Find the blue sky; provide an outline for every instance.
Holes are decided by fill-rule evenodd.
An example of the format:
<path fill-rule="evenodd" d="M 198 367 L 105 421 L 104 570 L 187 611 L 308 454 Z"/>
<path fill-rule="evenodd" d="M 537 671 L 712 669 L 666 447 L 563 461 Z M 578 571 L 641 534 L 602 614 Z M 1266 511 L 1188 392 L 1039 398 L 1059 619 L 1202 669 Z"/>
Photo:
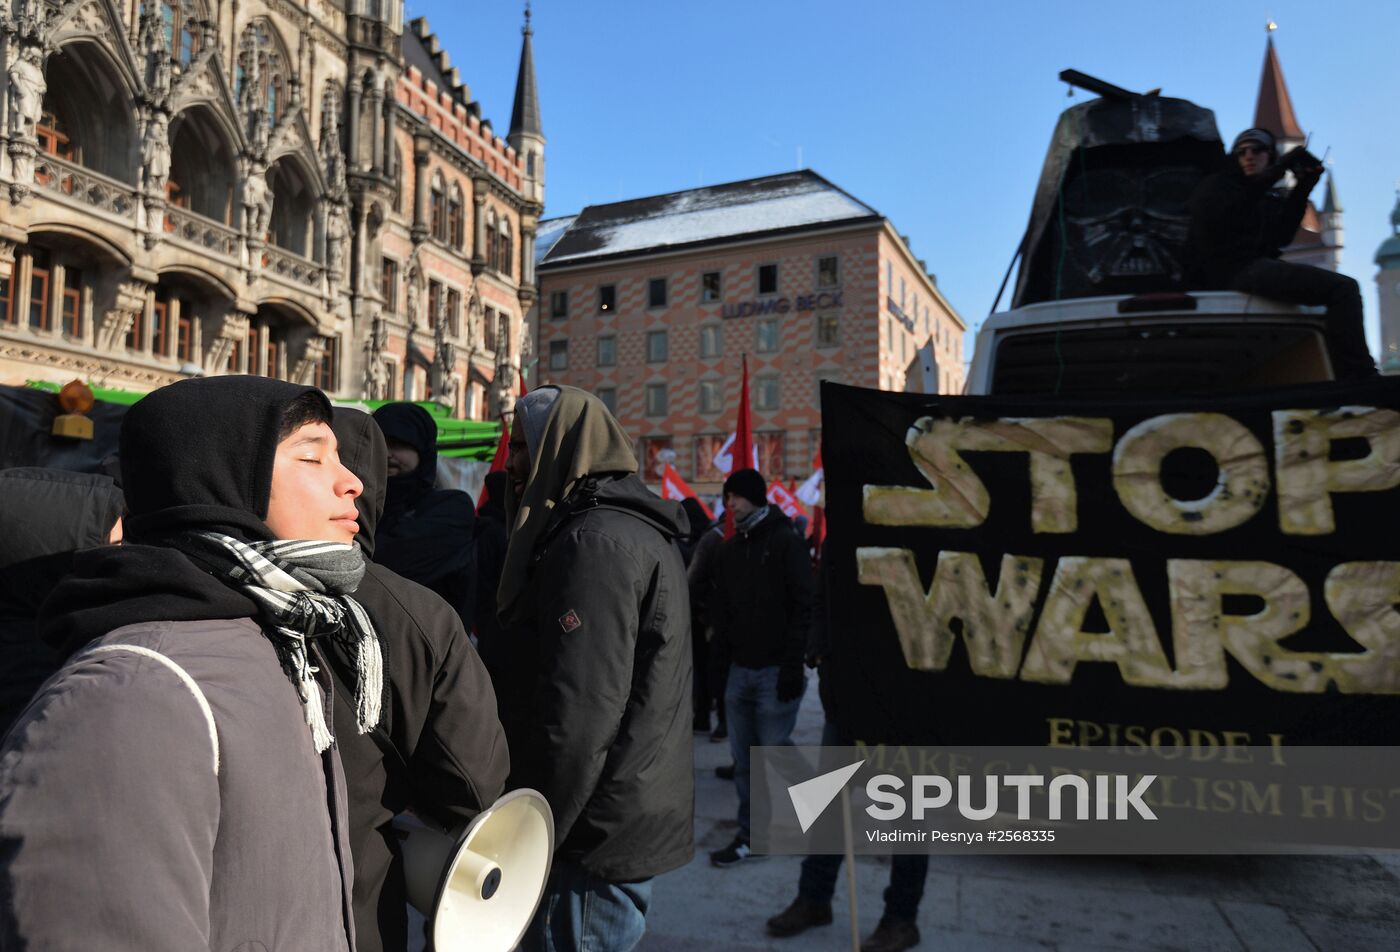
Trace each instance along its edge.
<path fill-rule="evenodd" d="M 1060 111 L 1087 96 L 1068 98 L 1057 72 L 1072 67 L 1130 89 L 1155 88 L 1213 109 L 1226 140 L 1251 123 L 1270 17 L 1280 25 L 1274 37 L 1300 123 L 1320 156 L 1329 146 L 1346 228 L 1342 269 L 1362 283 L 1373 349 L 1376 336 L 1375 249 L 1388 234 L 1400 171 L 1400 74 L 1395 69 L 1400 5 L 1391 0 L 1106 2 L 887 0 L 840 3 L 823 0 L 535 0 L 535 54 L 548 161 L 546 216 L 568 214 L 584 206 L 780 172 L 801 165 L 813 168 L 890 218 L 937 277 L 940 288 L 973 328 L 985 317 L 1023 229 L 1049 138 Z M 407 17 L 426 15 L 497 131 L 508 128 L 519 50 L 522 3 L 408 0 Z"/>

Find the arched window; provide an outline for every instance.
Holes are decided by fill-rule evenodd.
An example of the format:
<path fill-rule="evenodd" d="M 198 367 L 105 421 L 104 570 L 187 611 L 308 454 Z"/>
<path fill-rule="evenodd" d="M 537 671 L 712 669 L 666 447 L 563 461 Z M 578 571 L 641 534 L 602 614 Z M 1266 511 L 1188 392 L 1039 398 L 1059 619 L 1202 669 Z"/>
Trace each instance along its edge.
<path fill-rule="evenodd" d="M 454 183 L 448 206 L 447 224 L 448 240 L 455 248 L 461 249 L 464 241 L 463 200 L 460 185 Z"/>
<path fill-rule="evenodd" d="M 509 220 L 502 218 L 500 225 L 499 250 L 499 260 L 496 269 L 509 278 L 513 275 L 512 262 L 512 250 L 513 246 Z"/>
<path fill-rule="evenodd" d="M 260 20 L 252 23 L 246 28 L 240 41 L 236 77 L 236 94 L 239 104 L 255 103 L 266 111 L 268 124 L 274 126 L 284 110 L 287 86 L 285 77 L 287 59 L 279 40 L 268 21 Z M 249 76 L 256 72 L 257 88 L 245 90 Z"/>
<path fill-rule="evenodd" d="M 443 179 L 440 173 L 435 173 L 432 180 L 430 196 L 430 232 L 435 239 L 442 241 L 447 241 L 447 215 L 445 191 Z"/>

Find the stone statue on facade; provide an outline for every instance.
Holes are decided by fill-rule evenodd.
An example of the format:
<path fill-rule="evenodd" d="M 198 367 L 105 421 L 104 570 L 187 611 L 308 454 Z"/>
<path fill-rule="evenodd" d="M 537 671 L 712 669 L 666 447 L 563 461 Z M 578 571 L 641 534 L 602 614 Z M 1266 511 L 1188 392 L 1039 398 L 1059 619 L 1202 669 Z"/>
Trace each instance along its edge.
<path fill-rule="evenodd" d="M 8 69 L 9 92 L 9 132 L 11 136 L 33 141 L 36 137 L 37 126 L 42 117 L 43 100 L 47 87 L 41 64 L 42 58 L 40 49 L 36 46 L 24 46 Z"/>
<path fill-rule="evenodd" d="M 345 194 L 347 187 L 344 155 L 341 147 L 339 115 L 340 105 L 335 86 L 329 81 L 323 98 L 321 132 L 319 147 L 329 191 L 333 197 L 339 197 Z"/>
<path fill-rule="evenodd" d="M 346 248 L 349 237 L 348 213 L 342 204 L 337 203 L 330 205 L 326 222 L 326 264 L 331 275 L 341 275 L 345 273 Z"/>
<path fill-rule="evenodd" d="M 416 251 L 410 262 L 407 277 L 408 286 L 407 291 L 407 313 L 409 326 L 413 328 L 418 326 L 418 322 L 422 293 L 420 288 L 421 274 Z"/>
<path fill-rule="evenodd" d="M 372 320 L 370 332 L 364 343 L 365 360 L 362 386 L 364 399 L 375 400 L 389 399 L 392 395 L 387 392 L 388 376 L 384 358 L 388 341 L 388 330 L 386 322 L 379 316 L 375 316 Z"/>
<path fill-rule="evenodd" d="M 171 147 L 169 141 L 169 119 L 163 111 L 154 110 L 149 118 L 142 145 L 142 158 L 145 180 L 145 189 L 147 193 L 158 195 L 163 194 L 171 168 Z"/>
<path fill-rule="evenodd" d="M 250 238 L 262 240 L 266 234 L 271 218 L 273 195 L 266 179 L 265 172 L 259 167 L 253 166 L 245 180 L 241 198 L 245 217 L 245 228 Z"/>

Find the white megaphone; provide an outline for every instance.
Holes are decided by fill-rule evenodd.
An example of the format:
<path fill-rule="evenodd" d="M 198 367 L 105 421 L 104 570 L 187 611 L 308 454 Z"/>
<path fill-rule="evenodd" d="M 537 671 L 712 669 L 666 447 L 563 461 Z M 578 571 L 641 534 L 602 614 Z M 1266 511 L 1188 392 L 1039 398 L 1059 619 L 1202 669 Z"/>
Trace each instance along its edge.
<path fill-rule="evenodd" d="M 483 952 L 509 952 L 516 947 L 534 915 L 545 886 L 552 860 L 554 832 L 551 809 L 544 797 L 534 790 L 521 788 L 506 794 L 459 832 L 449 832 L 426 825 L 417 817 L 402 815 L 393 822 L 401 841 L 408 901 L 428 919 L 434 952 L 455 952 L 469 948 Z"/>

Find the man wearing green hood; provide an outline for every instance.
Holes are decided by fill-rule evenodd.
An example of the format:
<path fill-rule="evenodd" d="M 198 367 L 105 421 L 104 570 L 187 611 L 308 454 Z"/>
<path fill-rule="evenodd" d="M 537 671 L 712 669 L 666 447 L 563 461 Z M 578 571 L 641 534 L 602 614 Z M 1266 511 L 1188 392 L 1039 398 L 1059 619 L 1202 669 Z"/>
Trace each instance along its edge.
<path fill-rule="evenodd" d="M 687 574 L 676 542 L 689 528 L 681 506 L 651 494 L 639 479 L 630 440 L 597 397 L 570 387 L 540 387 L 517 402 L 510 444 L 508 512 L 511 535 L 497 600 L 508 650 L 492 670 L 512 756 L 511 787 L 529 786 L 543 792 L 553 808 L 557 850 L 545 896 L 522 949 L 629 951 L 643 936 L 652 877 L 687 863 L 693 855 L 693 763 L 690 733 L 691 658 Z"/>

